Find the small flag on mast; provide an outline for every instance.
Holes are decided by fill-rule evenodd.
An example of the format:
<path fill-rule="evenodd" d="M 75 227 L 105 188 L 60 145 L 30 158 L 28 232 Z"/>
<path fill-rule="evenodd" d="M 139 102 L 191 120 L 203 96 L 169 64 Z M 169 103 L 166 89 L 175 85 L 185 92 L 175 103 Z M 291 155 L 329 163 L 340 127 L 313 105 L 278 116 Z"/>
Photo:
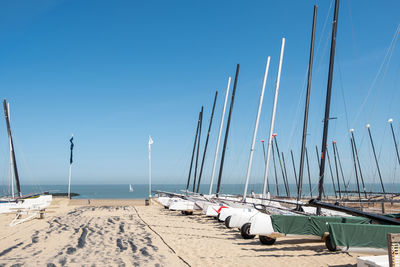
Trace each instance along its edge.
<path fill-rule="evenodd" d="M 74 148 L 73 139 L 73 134 L 72 136 L 69 141 L 70 141 L 71 145 L 70 146 L 71 153 L 70 154 L 70 164 L 74 163 L 73 162 L 73 146 Z"/>
<path fill-rule="evenodd" d="M 152 136 L 149 136 L 149 140 L 148 144 L 150 145 L 154 143 L 151 137 Z"/>

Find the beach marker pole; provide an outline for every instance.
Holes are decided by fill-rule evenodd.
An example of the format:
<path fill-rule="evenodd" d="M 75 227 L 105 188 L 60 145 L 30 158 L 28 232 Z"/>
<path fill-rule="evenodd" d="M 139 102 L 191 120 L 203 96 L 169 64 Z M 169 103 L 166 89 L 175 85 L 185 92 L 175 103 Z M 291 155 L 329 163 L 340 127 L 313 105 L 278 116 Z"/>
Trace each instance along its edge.
<path fill-rule="evenodd" d="M 151 196 L 151 145 L 154 143 L 150 135 L 149 137 L 148 145 L 149 155 L 149 200 Z"/>
<path fill-rule="evenodd" d="M 71 178 L 72 169 L 73 157 L 73 146 L 74 148 L 73 139 L 73 133 L 72 136 L 69 141 L 70 141 L 71 145 L 70 146 L 70 163 L 69 170 L 68 187 L 68 198 L 71 198 L 70 194 Z"/>

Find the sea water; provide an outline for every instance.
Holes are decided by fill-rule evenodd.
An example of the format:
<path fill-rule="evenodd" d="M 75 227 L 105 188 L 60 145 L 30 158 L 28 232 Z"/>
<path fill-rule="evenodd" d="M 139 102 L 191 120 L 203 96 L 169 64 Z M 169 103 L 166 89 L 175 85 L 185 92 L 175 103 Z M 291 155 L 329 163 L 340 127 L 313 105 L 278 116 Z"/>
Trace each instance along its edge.
<path fill-rule="evenodd" d="M 80 194 L 73 198 L 93 199 L 144 199 L 149 197 L 149 188 L 148 184 L 132 184 L 133 192 L 129 192 L 129 184 L 115 184 L 91 185 L 87 184 L 77 185 L 71 184 L 71 192 Z M 45 192 L 54 193 L 66 193 L 68 189 L 67 185 L 22 185 L 21 190 L 23 195 Z M 178 193 L 182 193 L 186 188 L 186 184 L 152 184 L 152 191 L 157 190 Z M 228 194 L 239 195 L 243 194 L 244 184 L 226 184 L 221 186 L 219 194 Z M 248 195 L 252 192 L 258 194 L 262 193 L 263 184 L 249 184 Z M 396 193 L 400 193 L 400 184 L 384 184 L 386 192 Z M 381 192 L 382 189 L 380 184 L 366 184 L 366 191 Z M 334 196 L 334 192 L 332 184 L 326 184 L 324 187 L 325 195 L 330 196 Z M 297 185 L 291 184 L 288 189 L 291 197 L 297 196 Z M 0 196 L 9 195 L 10 187 L 0 186 Z M 201 185 L 199 189 L 199 193 L 208 194 L 209 189 L 209 185 Z M 286 189 L 284 185 L 278 185 L 279 196 L 286 196 Z M 303 196 L 310 196 L 309 184 L 303 184 Z M 271 195 L 277 195 L 275 183 L 269 185 Z M 312 186 L 312 193 L 313 197 L 317 197 L 318 191 L 317 186 Z M 351 183 L 347 189 L 357 191 L 357 186 Z M 189 191 L 193 191 L 193 185 L 189 185 Z M 213 185 L 213 193 L 215 193 L 216 185 Z M 344 190 L 343 185 L 341 185 L 342 196 Z"/>

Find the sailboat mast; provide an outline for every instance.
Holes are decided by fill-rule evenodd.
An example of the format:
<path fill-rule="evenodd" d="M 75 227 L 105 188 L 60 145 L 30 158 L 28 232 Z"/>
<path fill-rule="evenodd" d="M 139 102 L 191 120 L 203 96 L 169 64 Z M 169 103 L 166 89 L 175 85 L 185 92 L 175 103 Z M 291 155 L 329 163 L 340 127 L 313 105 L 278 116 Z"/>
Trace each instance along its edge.
<path fill-rule="evenodd" d="M 226 91 L 224 103 L 219 130 L 219 131 L 216 148 L 214 159 L 212 172 L 209 189 L 209 195 L 213 194 L 212 193 L 213 184 L 215 175 L 217 161 L 219 148 L 220 141 L 222 132 L 224 119 L 226 108 L 229 92 L 230 85 L 231 81 L 231 77 L 229 77 L 227 86 Z"/>
<path fill-rule="evenodd" d="M 311 86 L 312 74 L 313 60 L 314 52 L 315 34 L 316 24 L 317 12 L 318 6 L 314 5 L 313 19 L 312 28 L 311 40 L 310 51 L 308 71 L 308 77 L 307 88 L 305 108 L 304 114 L 303 129 L 302 142 L 300 159 L 299 172 L 297 199 L 299 202 L 302 194 L 303 177 L 304 165 L 304 158 L 306 147 L 307 128 L 308 122 L 309 103 L 310 99 Z M 296 208 L 299 209 L 299 207 Z"/>
<path fill-rule="evenodd" d="M 333 75 L 334 66 L 335 50 L 336 42 L 337 26 L 338 22 L 339 0 L 335 0 L 335 8 L 333 21 L 332 26 L 332 36 L 331 43 L 330 60 L 329 69 L 326 98 L 324 122 L 322 143 L 321 148 L 321 161 L 319 175 L 319 189 L 318 200 L 321 200 L 324 189 L 324 184 L 323 186 L 324 181 L 325 167 L 325 159 L 327 139 L 329 122 L 330 107 Z M 321 208 L 317 206 L 317 215 L 321 215 Z"/>
<path fill-rule="evenodd" d="M 393 138 L 396 152 L 397 158 L 400 165 L 400 158 L 399 154 L 398 147 L 394 131 L 392 123 L 393 121 L 393 119 L 389 119 L 388 122 L 390 125 Z"/>
<path fill-rule="evenodd" d="M 226 149 L 228 138 L 229 131 L 234 101 L 235 94 L 237 85 L 238 76 L 240 67 L 240 64 L 237 64 L 235 77 L 233 89 L 231 98 L 230 109 L 229 111 L 227 123 L 225 135 L 223 147 L 221 158 L 220 168 L 218 178 L 217 188 L 216 193 L 217 198 L 220 190 L 220 187 L 222 175 L 224 163 Z"/>
<path fill-rule="evenodd" d="M 7 129 L 11 147 L 12 154 L 12 158 L 14 173 L 16 184 L 18 195 L 20 198 L 22 195 L 20 185 L 19 177 L 18 172 L 16 160 L 15 155 L 14 147 L 13 142 L 11 129 L 10 124 L 8 111 L 8 107 L 6 99 L 4 99 L 3 104 L 4 111 L 5 115 L 6 125 L 7 123 Z"/>
<path fill-rule="evenodd" d="M 280 165 L 282 176 L 285 188 L 286 193 L 289 198 L 290 196 L 290 190 L 288 185 L 286 176 L 285 175 L 284 168 L 282 163 L 279 149 L 276 136 L 277 136 L 277 134 L 273 134 L 273 141 L 274 141 L 277 154 L 279 163 Z"/>
<path fill-rule="evenodd" d="M 384 198 L 386 198 L 384 186 L 382 178 L 378 161 L 376 154 L 374 145 L 370 129 L 370 125 L 368 124 L 367 123 L 366 127 L 368 131 L 369 136 L 375 160 L 381 184 L 384 195 Z"/>
<path fill-rule="evenodd" d="M 277 175 L 276 164 L 274 148 L 272 147 L 271 151 L 272 151 L 273 164 L 274 170 L 275 181 L 276 191 L 277 196 L 279 196 L 278 180 Z M 264 140 L 263 142 L 263 148 L 265 152 L 265 150 L 264 145 Z M 265 153 L 264 151 L 264 155 Z"/>
<path fill-rule="evenodd" d="M 348 184 L 346 184 L 345 180 L 342 166 L 339 153 L 336 143 L 333 144 L 334 149 L 336 152 L 340 170 L 343 183 L 344 185 L 345 193 L 348 197 L 348 191 L 347 193 L 348 189 L 347 191 L 348 187 Z"/>
<path fill-rule="evenodd" d="M 334 141 L 336 140 L 332 141 L 332 147 L 334 155 L 334 159 L 336 175 L 338 187 L 339 199 L 342 199 L 341 190 L 340 185 L 339 172 L 337 161 L 337 156 L 335 147 L 336 141 Z"/>
<path fill-rule="evenodd" d="M 334 177 L 331 164 L 329 153 L 329 151 L 327 148 L 326 153 L 328 161 L 328 164 L 330 172 L 332 183 L 333 188 L 335 196 L 336 200 L 337 198 L 337 194 L 335 185 L 334 181 Z"/>
<path fill-rule="evenodd" d="M 361 197 L 359 182 L 357 169 L 356 158 L 355 159 L 354 143 L 353 136 L 350 136 L 351 145 L 352 149 L 353 162 L 354 164 L 355 174 L 357 185 L 357 190 L 359 197 L 360 203 L 362 206 Z M 352 130 L 353 129 L 349 130 L 352 131 Z"/>
<path fill-rule="evenodd" d="M 209 139 L 211 128 L 213 120 L 214 112 L 217 98 L 218 94 L 218 90 L 217 92 L 216 90 L 215 95 L 212 109 L 211 116 L 209 126 L 206 139 L 205 146 L 203 154 L 202 161 L 200 169 L 199 179 L 198 180 L 198 184 L 196 192 L 198 193 L 199 191 L 200 184 L 203 171 L 204 163 L 207 150 Z"/>
<path fill-rule="evenodd" d="M 354 129 L 351 129 L 352 140 L 354 148 L 356 160 L 358 165 L 359 172 L 362 184 L 364 193 L 365 194 L 365 198 L 367 198 L 366 188 L 365 185 L 362 172 L 357 148 L 354 135 Z"/>
<path fill-rule="evenodd" d="M 312 188 L 311 181 L 310 168 L 309 164 L 308 151 L 306 147 L 305 152 L 306 159 L 307 169 L 309 183 L 310 197 L 312 197 Z"/>
<path fill-rule="evenodd" d="M 245 186 L 243 196 L 243 202 L 247 201 L 246 200 L 248 185 L 251 171 L 253 155 L 254 151 L 255 144 L 258 128 L 261 113 L 264 95 L 269 68 L 270 62 L 270 57 L 268 57 L 263 80 L 261 93 L 260 95 L 258 109 L 255 126 L 252 141 L 250 153 L 249 158 L 248 168 L 247 170 Z M 265 152 L 264 155 L 265 157 Z"/>
<path fill-rule="evenodd" d="M 267 197 L 266 196 L 267 185 L 268 181 L 268 177 L 269 165 L 272 142 L 274 127 L 275 117 L 276 113 L 276 109 L 278 97 L 280 81 L 282 65 L 284 51 L 285 43 L 285 38 L 282 38 L 281 50 L 280 55 L 276 85 L 275 92 L 274 101 L 271 120 L 269 136 L 268 137 L 267 158 L 265 165 L 264 183 L 263 188 L 263 198 Z"/>
<path fill-rule="evenodd" d="M 292 163 L 294 174 L 294 176 L 296 184 L 297 190 L 299 185 L 298 182 L 297 175 L 294 159 L 293 152 L 294 151 L 290 150 Z"/>
<path fill-rule="evenodd" d="M 200 146 L 201 136 L 202 123 L 203 117 L 203 107 L 202 105 L 201 109 L 199 125 L 198 140 L 197 145 L 197 149 L 195 165 L 194 177 L 193 186 L 193 190 L 191 191 L 195 192 L 195 188 L 196 182 L 197 172 L 198 162 Z"/>
<path fill-rule="evenodd" d="M 12 151 L 11 140 L 9 137 L 9 152 L 10 170 L 10 181 L 11 191 L 11 195 L 14 199 L 15 194 L 14 189 L 14 179 L 13 170 L 13 166 Z M 8 102 L 7 104 L 8 114 L 10 120 L 10 107 Z"/>
<path fill-rule="evenodd" d="M 199 114 L 197 126 L 196 131 L 194 143 L 192 154 L 190 166 L 189 171 L 188 179 L 186 189 L 186 194 L 187 192 L 189 187 L 191 175 L 193 163 L 196 147 L 197 142 L 197 138 L 199 129 L 201 115 L 201 111 Z"/>

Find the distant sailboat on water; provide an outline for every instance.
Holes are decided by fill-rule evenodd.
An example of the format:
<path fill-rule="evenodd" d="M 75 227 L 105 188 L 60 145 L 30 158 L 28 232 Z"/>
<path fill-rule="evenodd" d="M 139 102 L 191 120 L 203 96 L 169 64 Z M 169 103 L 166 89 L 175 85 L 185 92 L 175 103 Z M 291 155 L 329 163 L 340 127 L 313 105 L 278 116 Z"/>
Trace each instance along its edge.
<path fill-rule="evenodd" d="M 129 192 L 133 192 L 133 188 L 131 184 L 129 184 Z"/>

